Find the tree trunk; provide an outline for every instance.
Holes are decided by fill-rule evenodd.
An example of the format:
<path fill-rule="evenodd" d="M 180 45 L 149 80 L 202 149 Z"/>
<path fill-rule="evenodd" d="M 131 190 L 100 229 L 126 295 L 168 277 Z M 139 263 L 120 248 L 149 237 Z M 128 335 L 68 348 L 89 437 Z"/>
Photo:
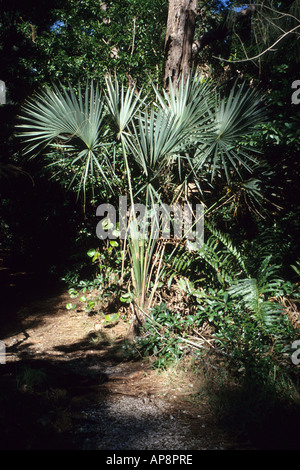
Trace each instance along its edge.
<path fill-rule="evenodd" d="M 168 89 L 170 80 L 174 83 L 180 80 L 185 81 L 190 72 L 192 60 L 192 47 L 194 35 L 198 0 L 169 0 L 169 4 L 167 26 L 167 30 L 165 44 L 165 68 L 164 85 L 165 89 Z"/>

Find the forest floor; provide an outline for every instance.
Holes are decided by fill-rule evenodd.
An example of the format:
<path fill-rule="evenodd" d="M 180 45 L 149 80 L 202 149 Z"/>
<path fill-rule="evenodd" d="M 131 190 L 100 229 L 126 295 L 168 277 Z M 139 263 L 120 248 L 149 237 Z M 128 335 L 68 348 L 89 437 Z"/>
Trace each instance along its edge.
<path fill-rule="evenodd" d="M 126 359 L 123 353 L 129 327 L 128 322 L 121 320 L 113 325 L 106 325 L 99 315 L 89 316 L 84 309 L 67 310 L 66 305 L 70 300 L 68 293 L 63 292 L 35 300 L 29 300 L 15 310 L 8 322 L 8 310 L 1 325 L 1 338 L 6 348 L 5 364 L 0 364 L 0 411 L 1 423 L 0 448 L 5 450 L 14 449 L 23 450 L 49 449 L 107 450 L 208 450 L 243 449 L 252 448 L 246 443 L 237 442 L 220 428 L 205 398 L 200 392 L 204 379 L 189 367 L 172 367 L 169 371 L 159 372 L 151 367 L 151 363 L 143 359 L 135 360 Z"/>
<path fill-rule="evenodd" d="M 238 429 L 223 427 L 213 403 L 211 390 L 207 388 L 207 376 L 218 364 L 199 364 L 189 360 L 162 372 L 151 368 L 151 361 L 144 358 L 130 359 L 124 353 L 124 347 L 128 341 L 129 323 L 125 317 L 114 324 L 106 324 L 102 314 L 90 315 L 79 305 L 75 310 L 67 310 L 66 306 L 70 301 L 69 294 L 60 286 L 48 287 L 44 278 L 41 283 L 46 289 L 39 289 L 30 277 L 28 282 L 20 292 L 5 288 L 0 307 L 0 338 L 5 346 L 5 362 L 0 355 L 0 449 L 5 450 L 167 450 L 242 450 L 300 448 L 298 433 L 292 430 L 297 427 L 298 418 L 292 413 L 292 423 L 288 422 L 285 412 L 281 422 L 275 412 L 275 421 L 270 421 L 268 428 L 253 433 L 256 437 L 255 444 L 247 435 L 242 437 L 237 433 Z M 240 410 L 248 410 L 252 397 L 246 397 L 246 402 L 236 403 L 234 394 L 233 408 L 240 425 L 244 418 L 239 418 Z M 290 436 L 296 437 L 296 444 L 290 441 Z"/>

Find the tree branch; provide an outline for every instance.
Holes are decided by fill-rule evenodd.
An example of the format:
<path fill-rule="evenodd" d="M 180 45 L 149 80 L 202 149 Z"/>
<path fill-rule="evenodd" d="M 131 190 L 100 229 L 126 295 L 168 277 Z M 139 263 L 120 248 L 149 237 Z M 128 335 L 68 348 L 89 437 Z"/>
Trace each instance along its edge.
<path fill-rule="evenodd" d="M 279 37 L 273 44 L 263 51 L 255 56 L 244 59 L 236 60 L 229 60 L 222 58 L 214 56 L 213 57 L 220 60 L 231 63 L 236 63 L 245 62 L 257 59 L 258 58 L 265 54 L 265 53 L 269 51 L 277 44 L 286 36 L 289 34 L 293 33 L 296 29 L 300 28 L 300 25 L 297 25 L 297 26 L 286 32 Z"/>
<path fill-rule="evenodd" d="M 194 57 L 206 46 L 211 43 L 218 40 L 224 40 L 228 35 L 232 34 L 233 28 L 234 23 L 244 21 L 251 18 L 255 10 L 255 5 L 251 5 L 248 7 L 243 9 L 235 14 L 233 20 L 229 22 L 228 18 L 224 19 L 222 23 L 213 30 L 207 32 L 196 41 L 194 41 L 192 48 Z"/>

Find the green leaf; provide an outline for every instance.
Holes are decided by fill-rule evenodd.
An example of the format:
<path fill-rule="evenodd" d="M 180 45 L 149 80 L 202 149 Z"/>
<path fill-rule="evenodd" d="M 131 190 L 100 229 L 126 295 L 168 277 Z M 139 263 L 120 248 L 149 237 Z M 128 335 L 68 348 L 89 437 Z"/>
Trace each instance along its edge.
<path fill-rule="evenodd" d="M 93 81 L 87 84 L 83 94 L 79 83 L 77 94 L 73 88 L 60 87 L 54 86 L 53 89 L 48 88 L 44 91 L 37 93 L 23 105 L 20 115 L 20 122 L 17 126 L 20 131 L 19 135 L 27 146 L 25 151 L 35 157 L 40 154 L 42 150 L 46 149 L 50 158 L 53 153 L 53 148 L 56 149 L 53 165 L 58 165 L 61 171 L 69 169 L 68 174 L 72 175 L 70 182 L 71 187 L 76 179 L 79 186 L 78 191 L 82 191 L 85 199 L 88 183 L 93 190 L 95 181 L 99 176 L 112 191 L 109 175 L 115 174 L 102 144 L 105 133 L 104 118 L 106 114 L 103 95 L 98 85 L 94 86 Z M 60 151 L 61 159 L 56 158 Z"/>
<path fill-rule="evenodd" d="M 97 251 L 94 249 L 90 249 L 87 253 L 88 256 L 92 258 L 97 254 Z"/>
<path fill-rule="evenodd" d="M 117 321 L 119 318 L 119 314 L 114 314 L 110 315 L 105 315 L 105 319 L 106 323 L 111 323 Z"/>
<path fill-rule="evenodd" d="M 68 290 L 68 292 L 71 298 L 75 298 L 79 295 L 77 291 L 73 288 L 72 288 Z"/>
<path fill-rule="evenodd" d="M 133 297 L 131 293 L 125 293 L 120 296 L 120 301 L 126 303 L 130 303 L 133 299 Z"/>
<path fill-rule="evenodd" d="M 77 306 L 76 304 L 69 303 L 66 305 L 66 309 L 69 310 L 75 309 Z"/>

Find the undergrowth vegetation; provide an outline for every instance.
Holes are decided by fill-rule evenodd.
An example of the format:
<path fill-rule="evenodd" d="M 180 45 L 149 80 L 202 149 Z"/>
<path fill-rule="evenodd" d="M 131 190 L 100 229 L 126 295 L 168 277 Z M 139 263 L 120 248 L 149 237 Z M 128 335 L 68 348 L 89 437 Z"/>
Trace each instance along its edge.
<path fill-rule="evenodd" d="M 268 448 L 276 443 L 277 448 L 298 448 L 298 435 L 295 423 L 299 416 L 299 354 L 295 348 L 298 344 L 300 323 L 299 307 L 300 303 L 299 278 L 292 265 L 286 277 L 287 268 L 282 253 L 290 253 L 288 246 L 280 245 L 281 252 L 275 249 L 278 231 L 267 229 L 249 243 L 240 243 L 238 249 L 228 236 L 210 225 L 206 242 L 198 253 L 192 253 L 183 248 L 172 254 L 172 260 L 165 254 L 166 269 L 157 293 L 155 306 L 148 311 L 143 325 L 137 337 L 124 341 L 123 354 L 124 359 L 148 358 L 152 367 L 162 372 L 178 368 L 193 370 L 193 374 L 203 376 L 202 385 L 191 400 L 204 397 L 222 425 L 240 439 L 253 442 L 260 448 Z M 125 297 L 118 283 L 96 289 L 98 297 L 92 314 L 102 317 L 107 325 L 120 320 L 130 322 L 132 318 L 131 299 Z M 121 273 L 121 269 L 115 266 L 114 270 L 117 280 Z M 112 313 L 108 313 L 107 306 L 112 305 Z M 95 285 L 90 284 L 91 292 L 95 292 Z M 89 309 L 89 302 L 84 303 Z M 107 288 L 110 294 L 106 297 Z"/>
<path fill-rule="evenodd" d="M 272 169 L 261 154 L 262 144 L 256 133 L 265 128 L 265 113 L 260 96 L 243 84 L 233 86 L 227 94 L 215 88 L 211 82 L 196 74 L 185 83 L 171 86 L 169 93 L 154 90 L 154 96 L 144 97 L 131 85 L 127 88 L 115 78 L 107 76 L 104 92 L 92 83 L 86 85 L 86 91 L 63 88 L 45 91 L 25 103 L 19 127 L 27 145 L 27 151 L 36 157 L 45 146 L 50 165 L 67 175 L 78 193 L 82 192 L 85 205 L 90 190 L 94 202 L 96 188 L 106 196 L 111 205 L 117 203 L 116 194 L 127 194 L 131 205 L 124 239 L 120 235 L 124 221 L 116 221 L 109 215 L 97 224 L 98 245 L 86 254 L 97 269 L 93 281 L 84 280 L 70 287 L 71 302 L 67 306 L 68 310 L 76 308 L 75 298 L 83 303 L 88 314 L 102 314 L 106 323 L 113 323 L 122 317 L 132 323 L 133 341 L 128 341 L 124 350 L 124 355 L 149 357 L 154 367 L 164 369 L 188 356 L 202 358 L 212 351 L 223 357 L 234 381 L 238 373 L 239 384 L 250 383 L 268 389 L 272 383 L 277 390 L 279 384 L 292 384 L 298 387 L 297 360 L 292 361 L 294 345 L 299 333 L 299 285 L 297 225 L 297 209 L 279 209 L 277 205 L 276 188 L 272 181 Z M 204 207 L 204 243 L 196 247 L 186 239 L 156 237 L 153 225 L 149 228 L 146 221 L 154 206 L 165 202 L 185 204 L 201 203 Z M 165 222 L 176 224 L 169 213 L 167 219 L 161 215 L 156 221 L 160 230 Z M 142 203 L 145 209 L 142 219 L 137 216 Z"/>
<path fill-rule="evenodd" d="M 300 398 L 300 319 L 299 114 L 299 2 L 264 0 L 248 7 L 236 0 L 199 2 L 193 49 L 193 67 L 185 83 L 169 81 L 168 89 L 163 89 L 162 76 L 166 58 L 164 47 L 169 2 L 161 0 L 106 2 L 73 0 L 62 2 L 54 0 L 42 6 L 37 1 L 34 8 L 9 1 L 1 14 L 0 54 L 3 64 L 3 76 L 8 92 L 6 105 L 1 104 L 0 195 L 0 259 L 5 271 L 6 253 L 16 271 L 34 271 L 39 283 L 31 287 L 36 291 L 48 284 L 46 276 L 61 280 L 69 290 L 70 299 L 66 306 L 70 313 L 79 308 L 110 326 L 120 321 L 128 322 L 130 333 L 123 346 L 124 358 L 146 358 L 159 372 L 191 361 L 194 372 L 204 374 L 209 397 L 219 416 L 230 426 L 237 421 L 241 436 L 265 426 L 278 404 L 288 415 Z M 186 236 L 156 237 L 165 223 L 174 229 L 175 215 L 165 211 L 147 225 L 154 206 L 201 207 L 204 211 L 204 241 L 200 247 Z M 122 217 L 117 221 L 106 211 L 97 212 L 102 203 L 116 208 L 122 196 L 127 198 L 125 238 Z M 20 384 L 43 381 L 28 369 L 18 379 Z M 203 50 L 195 51 L 196 42 L 203 43 Z M 9 306 L 12 294 L 5 292 Z"/>

